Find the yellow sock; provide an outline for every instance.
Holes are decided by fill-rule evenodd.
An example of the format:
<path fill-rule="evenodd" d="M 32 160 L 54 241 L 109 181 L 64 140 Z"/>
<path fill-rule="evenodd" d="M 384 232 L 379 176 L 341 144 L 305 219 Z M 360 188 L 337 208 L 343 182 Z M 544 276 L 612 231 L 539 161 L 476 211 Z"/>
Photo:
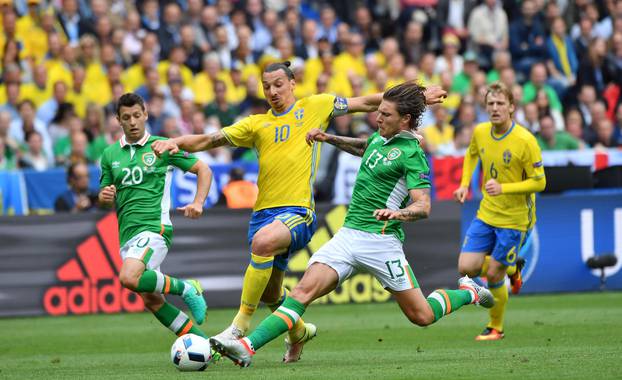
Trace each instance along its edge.
<path fill-rule="evenodd" d="M 304 335 L 306 331 L 304 324 L 304 320 L 302 318 L 298 318 L 298 319 L 291 329 L 288 332 L 289 337 L 290 341 L 294 343 L 299 341 Z M 273 313 L 278 308 L 289 295 L 289 291 L 283 286 L 281 296 L 276 303 L 267 305 Z"/>
<path fill-rule="evenodd" d="M 491 257 L 490 255 L 486 255 L 485 258 L 485 259 L 480 272 L 480 277 L 486 278 L 488 270 Z"/>
<path fill-rule="evenodd" d="M 251 261 L 247 269 L 244 277 L 243 286 L 239 311 L 233 321 L 233 325 L 245 332 L 250 328 L 250 321 L 260 301 L 262 295 L 270 279 L 272 272 L 274 258 L 259 256 L 251 253 Z"/>
<path fill-rule="evenodd" d="M 505 284 L 505 279 L 495 284 L 489 284 L 489 289 L 494 297 L 495 305 L 489 310 L 490 320 L 487 327 L 493 328 L 499 331 L 503 331 L 503 326 L 505 311 L 508 299 L 508 290 Z"/>
<path fill-rule="evenodd" d="M 510 276 L 514 275 L 516 273 L 517 267 L 516 265 L 511 265 L 513 266 L 508 266 L 506 270 L 507 275 Z"/>

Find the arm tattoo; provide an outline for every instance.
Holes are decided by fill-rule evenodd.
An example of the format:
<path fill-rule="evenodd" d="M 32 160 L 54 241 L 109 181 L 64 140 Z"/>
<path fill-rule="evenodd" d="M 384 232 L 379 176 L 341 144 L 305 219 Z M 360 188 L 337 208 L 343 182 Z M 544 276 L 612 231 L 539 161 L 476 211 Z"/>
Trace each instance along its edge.
<path fill-rule="evenodd" d="M 225 145 L 229 144 L 229 142 L 221 131 L 206 135 L 207 141 L 205 141 L 205 146 L 204 150 L 206 150 L 219 147 Z"/>
<path fill-rule="evenodd" d="M 356 156 L 362 157 L 364 152 L 367 147 L 367 139 L 346 137 L 342 136 L 328 135 L 328 139 L 325 141 L 328 143 L 335 146 L 340 149 Z"/>
<path fill-rule="evenodd" d="M 430 204 L 430 189 L 428 188 L 419 189 L 424 195 L 415 200 L 407 207 L 401 210 L 400 211 L 401 217 L 404 219 L 401 219 L 408 222 L 426 218 L 429 216 Z"/>

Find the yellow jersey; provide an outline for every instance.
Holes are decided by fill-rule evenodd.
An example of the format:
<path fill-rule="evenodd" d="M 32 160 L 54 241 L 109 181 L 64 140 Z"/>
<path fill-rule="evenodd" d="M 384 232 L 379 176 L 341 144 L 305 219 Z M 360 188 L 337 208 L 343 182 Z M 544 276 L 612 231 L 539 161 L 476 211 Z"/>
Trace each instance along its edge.
<path fill-rule="evenodd" d="M 465 160 L 476 161 L 479 157 L 483 174 L 482 188 L 483 198 L 477 213 L 477 218 L 494 227 L 514 229 L 522 231 L 526 231 L 533 227 L 536 220 L 535 213 L 535 193 L 502 194 L 495 196 L 488 195 L 484 188 L 486 182 L 491 179 L 496 179 L 500 184 L 521 182 L 529 178 L 536 180 L 542 180 L 545 176 L 541 155 L 541 151 L 533 134 L 520 125 L 513 123 L 509 130 L 502 135 L 495 135 L 491 122 L 485 122 L 476 126 L 471 142 L 465 156 Z M 472 173 L 465 171 L 462 176 L 461 186 L 468 186 Z"/>
<path fill-rule="evenodd" d="M 223 128 L 222 132 L 231 145 L 256 149 L 259 162 L 258 188 L 259 192 L 254 211 L 275 207 L 296 206 L 314 209 L 313 188 L 320 151 L 320 144 L 316 143 L 309 147 L 304 138 L 308 131 L 314 128 L 325 130 L 331 117 L 347 113 L 347 100 L 332 95 L 322 94 L 311 96 L 298 100 L 285 112 L 277 114 L 271 109 L 265 114 L 251 115 L 230 126 Z"/>

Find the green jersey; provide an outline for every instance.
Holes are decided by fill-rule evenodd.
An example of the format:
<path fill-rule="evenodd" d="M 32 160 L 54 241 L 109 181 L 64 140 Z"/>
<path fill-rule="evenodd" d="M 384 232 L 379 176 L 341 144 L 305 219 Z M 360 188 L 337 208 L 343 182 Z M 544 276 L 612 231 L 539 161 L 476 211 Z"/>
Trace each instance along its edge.
<path fill-rule="evenodd" d="M 158 158 L 151 148 L 151 142 L 165 138 L 150 136 L 147 132 L 144 137 L 136 143 L 132 144 L 127 143 L 124 135 L 119 141 L 108 146 L 101 155 L 101 169 L 100 188 L 110 185 L 116 185 L 116 207 L 118 218 L 120 243 L 121 247 L 134 236 L 142 232 L 149 231 L 163 235 L 168 246 L 170 246 L 172 235 L 172 226 L 169 213 L 170 205 L 170 189 L 172 181 L 173 165 L 185 171 L 189 170 L 198 160 L 184 151 L 173 155 L 166 153 Z"/>
<path fill-rule="evenodd" d="M 401 222 L 396 220 L 378 221 L 372 214 L 377 209 L 387 209 L 396 210 L 405 207 L 409 201 L 409 189 L 430 188 L 429 167 L 424 153 L 416 137 L 408 131 L 403 131 L 389 139 L 385 139 L 376 132 L 369 138 L 356 179 L 351 202 L 347 213 L 344 226 L 354 229 L 381 234 L 393 234 L 403 242 L 404 234 L 401 226 Z"/>

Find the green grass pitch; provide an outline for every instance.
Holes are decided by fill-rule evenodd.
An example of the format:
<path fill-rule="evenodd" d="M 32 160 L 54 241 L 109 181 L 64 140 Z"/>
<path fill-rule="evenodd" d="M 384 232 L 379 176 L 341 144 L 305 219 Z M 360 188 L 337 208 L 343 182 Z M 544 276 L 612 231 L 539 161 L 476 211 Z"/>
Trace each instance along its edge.
<path fill-rule="evenodd" d="M 319 325 L 318 337 L 306 347 L 300 363 L 282 365 L 283 339 L 274 341 L 259 352 L 250 368 L 240 369 L 224 358 L 201 373 L 179 373 L 170 362 L 169 350 L 175 336 L 166 330 L 149 314 L 81 316 L 49 318 L 0 319 L 0 379 L 76 379 L 83 378 L 106 379 L 204 378 L 225 379 L 389 379 L 620 379 L 622 372 L 622 292 L 511 297 L 506 322 L 506 339 L 496 342 L 476 342 L 472 339 L 483 328 L 487 318 L 486 309 L 468 306 L 427 328 L 419 328 L 409 324 L 395 303 L 337 306 L 316 305 L 310 308 L 304 318 Z M 204 331 L 214 335 L 225 327 L 234 314 L 234 310 L 211 310 Z M 267 314 L 263 308 L 256 316 L 255 323 Z"/>

